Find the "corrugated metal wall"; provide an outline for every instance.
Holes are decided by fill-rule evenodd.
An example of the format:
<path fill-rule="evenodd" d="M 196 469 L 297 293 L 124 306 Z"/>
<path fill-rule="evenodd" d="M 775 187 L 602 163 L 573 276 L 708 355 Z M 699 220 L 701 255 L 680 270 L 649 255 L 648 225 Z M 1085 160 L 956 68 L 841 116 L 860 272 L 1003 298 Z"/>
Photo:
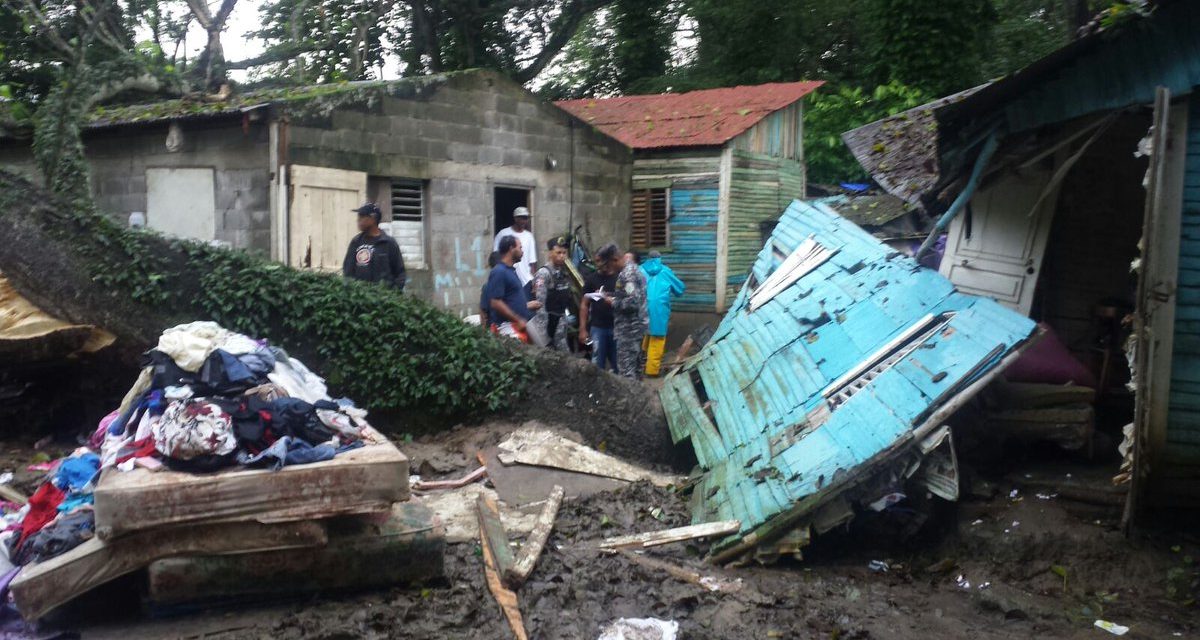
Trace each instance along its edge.
<path fill-rule="evenodd" d="M 742 151 L 733 151 L 729 212 L 727 300 L 733 300 L 747 278 L 749 270 L 765 241 L 761 226 L 763 222 L 776 220 L 793 199 L 804 199 L 804 169 L 798 162 Z"/>
<path fill-rule="evenodd" d="M 1193 93 L 1189 109 L 1187 143 L 1180 252 L 1179 293 L 1177 298 L 1175 332 L 1170 393 L 1166 451 L 1164 460 L 1169 466 L 1186 465 L 1195 468 L 1200 464 L 1200 102 Z"/>

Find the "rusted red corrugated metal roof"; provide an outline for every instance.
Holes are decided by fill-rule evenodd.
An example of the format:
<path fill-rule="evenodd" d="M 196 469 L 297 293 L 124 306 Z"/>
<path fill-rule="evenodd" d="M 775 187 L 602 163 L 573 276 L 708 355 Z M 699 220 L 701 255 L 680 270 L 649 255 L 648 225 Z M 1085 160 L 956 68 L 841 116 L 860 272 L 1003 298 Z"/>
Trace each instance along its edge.
<path fill-rule="evenodd" d="M 794 103 L 821 86 L 821 80 L 785 83 L 773 83 L 695 91 L 677 94 L 660 94 L 560 101 L 555 104 L 634 149 L 722 145 L 748 129 L 771 113 Z"/>

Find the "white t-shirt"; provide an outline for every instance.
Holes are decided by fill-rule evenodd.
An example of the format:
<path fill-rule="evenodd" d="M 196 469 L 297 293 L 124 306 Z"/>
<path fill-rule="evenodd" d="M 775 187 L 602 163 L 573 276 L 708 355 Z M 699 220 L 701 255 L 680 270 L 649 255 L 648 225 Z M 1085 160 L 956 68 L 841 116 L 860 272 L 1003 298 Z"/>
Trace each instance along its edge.
<path fill-rule="evenodd" d="M 496 234 L 493 245 L 493 251 L 498 251 L 501 238 L 508 236 L 514 236 L 520 241 L 524 255 L 520 263 L 514 264 L 514 268 L 523 286 L 533 280 L 533 273 L 530 267 L 530 263 L 537 263 L 537 255 L 536 242 L 530 229 L 518 233 L 510 227 L 506 227 Z"/>

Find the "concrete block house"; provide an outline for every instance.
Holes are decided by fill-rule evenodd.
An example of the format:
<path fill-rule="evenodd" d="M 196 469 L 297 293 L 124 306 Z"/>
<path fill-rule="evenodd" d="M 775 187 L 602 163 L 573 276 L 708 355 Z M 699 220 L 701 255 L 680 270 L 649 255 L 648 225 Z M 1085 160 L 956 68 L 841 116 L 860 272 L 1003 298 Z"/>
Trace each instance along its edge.
<path fill-rule="evenodd" d="M 793 82 L 704 90 L 681 93 L 562 101 L 555 104 L 633 149 L 630 243 L 637 250 L 658 249 L 687 286 L 687 292 L 675 305 L 679 310 L 712 314 L 724 312 L 746 280 L 752 264 L 781 212 L 793 199 L 805 196 L 805 174 L 802 138 L 802 98 L 820 86 L 821 82 Z"/>
<path fill-rule="evenodd" d="M 499 73 L 470 71 L 425 77 L 245 92 L 223 100 L 184 99 L 98 108 L 90 117 L 84 137 L 98 207 L 123 220 L 133 212 L 144 212 L 148 226 L 164 233 L 256 251 L 294 267 L 338 271 L 348 242 L 356 232 L 353 209 L 368 199 L 381 204 L 386 224 L 402 246 L 410 279 L 408 291 L 459 315 L 469 315 L 477 305 L 494 233 L 509 224 L 515 206 L 530 207 L 536 237 L 542 240 L 580 225 L 593 237 L 628 242 L 631 152 L 622 144 L 542 100 Z M 34 174 L 28 139 L 0 134 L 0 166 Z"/>

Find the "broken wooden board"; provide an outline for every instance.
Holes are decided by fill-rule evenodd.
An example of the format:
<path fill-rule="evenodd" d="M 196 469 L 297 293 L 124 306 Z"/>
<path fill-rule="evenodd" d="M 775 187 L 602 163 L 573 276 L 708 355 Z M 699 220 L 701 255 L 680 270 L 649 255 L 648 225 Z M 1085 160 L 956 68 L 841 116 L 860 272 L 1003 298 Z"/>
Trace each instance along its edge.
<path fill-rule="evenodd" d="M 270 524 L 240 522 L 217 524 L 203 524 L 141 532 L 110 541 L 93 538 L 72 550 L 49 560 L 25 567 L 10 586 L 18 610 L 25 619 L 33 620 L 80 595 L 111 580 L 146 566 L 156 560 L 177 555 L 242 553 L 260 551 L 314 547 L 326 544 L 326 529 L 319 522 L 301 522 Z"/>
<path fill-rule="evenodd" d="M 445 545 L 444 529 L 429 509 L 413 502 L 395 504 L 390 515 L 381 522 L 372 517 L 351 516 L 327 520 L 328 544 L 318 548 L 270 551 L 235 555 L 186 556 L 155 561 L 147 569 L 147 602 L 153 608 L 168 607 L 175 611 L 184 605 L 190 608 L 273 600 L 299 595 L 366 589 L 379 589 L 424 582 L 442 576 Z"/>
<path fill-rule="evenodd" d="M 447 543 L 454 544 L 477 540 L 479 536 L 478 526 L 477 499 L 479 495 L 486 495 L 494 499 L 500 499 L 496 491 L 477 482 L 460 488 L 412 497 L 412 502 L 420 503 L 431 510 L 444 527 Z M 499 502 L 501 518 L 505 530 L 518 537 L 528 534 L 535 527 L 537 513 L 529 513 L 513 507 L 504 502 Z"/>
<path fill-rule="evenodd" d="M 486 547 L 490 549 L 496 570 L 500 576 L 506 575 L 512 568 L 514 561 L 507 534 L 501 522 L 499 508 L 496 500 L 480 494 L 476 502 L 480 529 L 480 535 Z"/>
<path fill-rule="evenodd" d="M 533 570 L 544 548 L 552 529 L 564 496 L 564 489 L 560 486 L 555 486 L 547 500 L 542 511 L 539 515 L 535 527 L 520 549 L 519 555 L 511 568 L 503 574 L 506 585 L 510 588 L 516 589 L 523 585 Z"/>
<path fill-rule="evenodd" d="M 515 593 L 504 586 L 496 559 L 493 555 L 493 543 L 490 539 L 486 527 L 480 526 L 480 539 L 484 563 L 485 575 L 489 589 L 500 606 L 517 640 L 528 640 L 517 598 Z"/>
<path fill-rule="evenodd" d="M 628 485 L 627 481 L 556 468 L 521 464 L 505 465 L 497 458 L 499 451 L 495 446 L 480 452 L 488 468 L 488 477 L 500 498 L 509 505 L 522 506 L 542 502 L 555 486 L 563 486 L 565 498 L 578 498 L 618 489 Z"/>
<path fill-rule="evenodd" d="M 600 548 L 606 550 L 613 550 L 627 548 L 647 548 L 655 546 L 707 537 L 722 536 L 734 533 L 740 530 L 741 524 L 738 520 L 729 520 L 693 525 L 665 530 L 618 537 L 608 538 L 601 542 Z"/>
<path fill-rule="evenodd" d="M 985 393 L 989 405 L 999 408 L 1018 409 L 1032 409 L 1093 402 L 1097 393 L 1094 388 L 1074 385 L 1036 383 L 1020 383 L 1004 381 L 998 381 L 990 386 Z"/>
<path fill-rule="evenodd" d="M 369 431 L 372 444 L 340 454 L 330 461 L 285 467 L 277 471 L 236 468 L 212 474 L 197 474 L 164 470 L 154 472 L 139 468 L 126 473 L 111 469 L 104 472 L 95 490 L 95 503 L 97 536 L 107 539 L 152 528 L 185 524 L 236 521 L 278 522 L 325 518 L 342 515 L 389 512 L 393 503 L 409 499 L 408 460 L 397 448 L 374 430 Z"/>
<path fill-rule="evenodd" d="M 1054 443 L 1066 450 L 1079 450 L 1090 444 L 1095 422 L 1095 410 L 1091 404 L 1075 404 L 1033 409 L 1019 409 L 988 412 L 985 419 L 985 429 L 989 434 L 1006 436 L 1025 442 L 1045 441 Z"/>
<path fill-rule="evenodd" d="M 506 465 L 521 464 L 556 468 L 631 482 L 646 480 L 663 487 L 680 484 L 680 478 L 641 468 L 568 439 L 550 430 L 531 428 L 523 428 L 514 432 L 498 445 L 498 459 Z"/>

